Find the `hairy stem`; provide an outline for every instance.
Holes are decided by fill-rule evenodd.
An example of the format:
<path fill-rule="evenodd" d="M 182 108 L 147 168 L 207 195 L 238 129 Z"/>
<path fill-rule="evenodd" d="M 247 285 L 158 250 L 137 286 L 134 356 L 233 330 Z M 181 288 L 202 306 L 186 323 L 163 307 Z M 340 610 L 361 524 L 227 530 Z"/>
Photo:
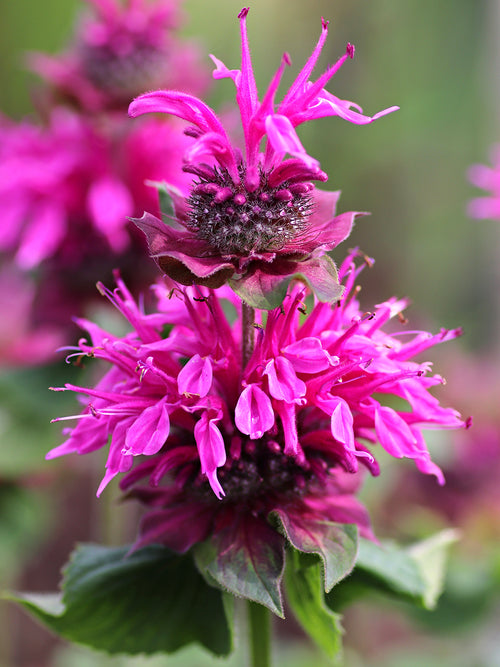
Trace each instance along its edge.
<path fill-rule="evenodd" d="M 250 658 L 250 663 L 251 667 L 271 667 L 271 624 L 270 613 L 268 609 L 262 605 L 253 602 L 249 600 L 247 603 L 247 618 L 249 638 Z"/>
<path fill-rule="evenodd" d="M 254 324 L 255 314 L 254 308 L 248 305 L 244 302 L 242 302 L 242 368 L 245 368 L 253 352 L 255 339 L 255 330 L 253 324 Z"/>

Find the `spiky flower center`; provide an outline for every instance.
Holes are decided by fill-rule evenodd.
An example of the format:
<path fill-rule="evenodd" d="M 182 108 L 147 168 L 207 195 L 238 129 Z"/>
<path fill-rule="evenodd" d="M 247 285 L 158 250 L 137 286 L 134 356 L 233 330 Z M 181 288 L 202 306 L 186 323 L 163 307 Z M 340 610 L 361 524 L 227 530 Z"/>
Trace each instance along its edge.
<path fill-rule="evenodd" d="M 246 188 L 243 168 L 241 183 L 236 186 L 225 170 L 214 168 L 213 173 L 210 177 L 201 176 L 199 181 L 195 183 L 188 201 L 189 209 L 187 224 L 199 238 L 205 241 L 220 254 L 245 255 L 278 251 L 298 236 L 306 228 L 312 208 L 311 185 L 304 183 L 287 184 L 283 183 L 276 187 L 270 186 L 268 174 L 261 173 L 259 186 L 251 191 Z"/>

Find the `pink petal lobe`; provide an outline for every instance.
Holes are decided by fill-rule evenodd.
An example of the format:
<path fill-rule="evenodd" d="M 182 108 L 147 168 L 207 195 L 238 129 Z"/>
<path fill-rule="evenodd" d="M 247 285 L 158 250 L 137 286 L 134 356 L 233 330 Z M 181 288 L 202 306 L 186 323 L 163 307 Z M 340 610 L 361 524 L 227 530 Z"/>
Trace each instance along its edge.
<path fill-rule="evenodd" d="M 243 390 L 238 400 L 235 410 L 235 422 L 238 429 L 243 433 L 250 436 L 251 439 L 258 439 L 274 425 L 274 413 L 271 402 L 266 393 L 255 384 L 251 384 Z"/>
<path fill-rule="evenodd" d="M 163 399 L 143 410 L 139 416 L 129 428 L 125 438 L 124 453 L 134 455 L 151 455 L 156 453 L 161 449 L 169 435 L 170 427 L 170 421 L 166 404 L 166 399 Z"/>
<path fill-rule="evenodd" d="M 192 357 L 182 369 L 177 378 L 179 393 L 189 396 L 196 396 L 203 397 L 207 395 L 211 388 L 213 377 L 212 365 L 208 358 L 202 358 L 198 353 Z"/>
<path fill-rule="evenodd" d="M 388 453 L 398 458 L 406 457 L 411 458 L 417 458 L 422 456 L 424 452 L 420 449 L 415 435 L 401 416 L 394 409 L 387 407 L 378 407 L 375 411 L 375 427 L 377 436 L 381 444 Z"/>
<path fill-rule="evenodd" d="M 280 114 L 273 114 L 267 116 L 265 120 L 265 127 L 270 142 L 274 150 L 279 154 L 283 154 L 287 153 L 302 160 L 309 168 L 319 169 L 319 162 L 307 154 L 293 126 L 288 117 Z"/>
<path fill-rule="evenodd" d="M 306 337 L 295 342 L 283 348 L 282 353 L 285 358 L 290 361 L 295 371 L 301 373 L 316 373 L 327 369 L 331 366 L 337 365 L 339 361 L 337 357 L 332 357 L 322 346 L 320 339 L 315 337 Z"/>
<path fill-rule="evenodd" d="M 215 494 L 219 499 L 225 495 L 224 491 L 217 478 L 217 468 L 223 466 L 226 460 L 226 454 L 225 447 L 222 435 L 215 422 L 217 420 L 209 418 L 208 411 L 205 411 L 200 419 L 196 424 L 194 430 L 194 434 L 200 458 L 201 468 L 202 473 L 206 475 L 211 487 Z"/>
<path fill-rule="evenodd" d="M 87 202 L 88 210 L 96 228 L 105 236 L 113 252 L 119 253 L 125 249 L 129 242 L 129 237 L 126 231 L 127 217 L 133 213 L 133 201 L 130 192 L 120 180 L 111 176 L 107 176 L 97 180 L 90 186 Z"/>
<path fill-rule="evenodd" d="M 275 359 L 271 359 L 265 367 L 264 374 L 268 376 L 269 389 L 270 393 L 273 398 L 290 403 L 304 396 L 306 392 L 306 386 L 304 382 L 297 377 L 291 362 L 282 356 L 279 356 Z"/>

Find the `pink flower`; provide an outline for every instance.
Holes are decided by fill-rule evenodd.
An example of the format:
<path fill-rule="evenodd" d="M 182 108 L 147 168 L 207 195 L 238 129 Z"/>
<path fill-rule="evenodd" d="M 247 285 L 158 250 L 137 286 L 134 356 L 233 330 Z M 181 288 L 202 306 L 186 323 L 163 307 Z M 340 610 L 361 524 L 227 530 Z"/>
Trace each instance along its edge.
<path fill-rule="evenodd" d="M 82 111 L 93 112 L 125 108 L 132 98 L 145 88 L 152 88 L 162 85 L 171 85 L 187 91 L 201 91 L 205 89 L 203 72 L 199 65 L 197 49 L 176 39 L 173 31 L 179 27 L 180 19 L 177 0 L 86 0 L 93 7 L 95 15 L 86 17 L 77 27 L 72 47 L 65 54 L 54 56 L 35 54 L 30 57 L 31 67 L 51 84 L 55 97 L 77 105 Z"/>
<path fill-rule="evenodd" d="M 125 267 L 134 264 L 134 276 L 145 275 L 137 270 L 138 257 L 143 254 L 142 239 L 127 218 L 147 208 L 159 213 L 157 190 L 144 181 L 168 179 L 179 186 L 191 181 L 191 175 L 182 172 L 179 154 L 185 149 L 187 140 L 176 123 L 166 123 L 153 118 L 131 127 L 126 118 L 121 121 L 92 123 L 85 117 L 63 108 L 56 108 L 51 113 L 48 127 L 43 127 L 24 121 L 18 124 L 0 119 L 0 193 L 3 209 L 3 219 L 0 231 L 0 250 L 13 255 L 16 263 L 23 271 L 43 266 L 42 282 L 51 281 L 50 289 L 73 301 L 94 296 L 97 277 L 105 273 L 111 274 L 111 268 L 118 263 Z M 163 140 L 158 146 L 153 146 L 148 140 L 152 135 Z"/>
<path fill-rule="evenodd" d="M 397 109 L 392 107 L 370 117 L 362 114 L 360 108 L 327 92 L 324 87 L 345 61 L 355 53 L 352 45 L 348 45 L 346 53 L 315 82 L 309 80 L 327 36 L 328 23 L 323 20 L 321 36 L 311 56 L 280 103 L 275 105 L 275 96 L 283 73 L 290 60 L 286 53 L 261 102 L 258 97 L 251 61 L 246 30 L 247 8 L 239 13 L 242 47 L 241 70 L 230 70 L 220 61 L 212 56 L 215 66 L 214 78 L 231 78 L 235 85 L 245 145 L 244 155 L 232 143 L 222 123 L 213 110 L 200 99 L 176 90 L 161 90 L 140 95 L 129 107 L 129 114 L 133 117 L 152 112 L 161 112 L 180 117 L 189 123 L 186 132 L 194 141 L 185 155 L 184 169 L 199 178 L 188 192 L 171 190 L 175 216 L 174 225 L 167 226 L 148 214 L 136 222 L 147 236 L 152 254 L 164 272 L 179 283 L 219 287 L 227 281 L 246 302 L 256 307 L 270 309 L 281 303 L 292 278 L 305 280 L 321 300 L 329 302 L 337 300 L 340 293 L 335 265 L 326 254 L 349 235 L 356 213 L 350 212 L 334 216 L 339 192 L 317 191 L 311 182 L 328 180 L 317 160 L 308 154 L 299 139 L 295 129 L 301 123 L 326 116 L 338 116 L 356 124 L 366 124 Z M 265 139 L 265 150 L 261 153 L 261 143 Z"/>
<path fill-rule="evenodd" d="M 491 155 L 492 167 L 477 164 L 470 167 L 468 174 L 469 179 L 472 184 L 488 192 L 488 196 L 480 197 L 471 200 L 468 205 L 468 213 L 472 218 L 483 219 L 487 218 L 496 220 L 500 220 L 500 144 L 492 148 Z"/>
<path fill-rule="evenodd" d="M 101 358 L 111 367 L 94 389 L 67 384 L 64 389 L 88 396 L 89 402 L 74 428 L 66 430 L 67 440 L 47 454 L 48 459 L 74 452 L 85 454 L 109 446 L 106 472 L 97 494 L 119 473 L 128 473 L 121 486 L 156 509 L 145 517 L 139 544 L 158 541 L 182 552 L 228 521 L 258 520 L 266 527 L 269 512 L 281 512 L 282 521 L 297 524 L 305 518 L 358 524 L 364 534 L 371 534 L 366 514 L 352 495 L 359 484 L 358 473 L 364 467 L 376 476 L 379 470 L 372 449 L 377 442 L 395 458 L 411 458 L 419 470 L 443 481 L 441 471 L 431 460 L 422 434 L 426 428 L 456 428 L 468 426 L 454 409 L 442 407 L 429 390 L 442 382 L 442 377 L 430 374 L 430 364 L 411 359 L 436 344 L 455 338 L 461 331 L 384 333 L 384 325 L 407 305 L 405 300 L 390 299 L 367 314 L 360 311 L 354 289 L 359 272 L 354 251 L 340 267 L 345 293 L 337 307 L 317 301 L 305 318 L 304 290 L 296 286 L 288 295 L 282 308 L 269 312 L 265 323 L 256 322 L 256 346 L 247 364 L 242 365 L 239 300 L 225 287 L 216 293 L 197 286 L 169 293 L 165 287 L 156 286 L 157 308 L 147 315 L 138 307 L 119 278 L 116 292 L 103 291 L 130 323 L 132 330 L 124 337 L 116 336 L 87 321 L 78 321 L 88 332 L 91 341 L 81 340 L 71 356 Z M 135 487 L 140 479 L 149 479 L 149 488 Z M 236 318 L 225 314 L 235 310 Z"/>
<path fill-rule="evenodd" d="M 0 320 L 0 367 L 31 366 L 46 363 L 54 360 L 56 348 L 63 344 L 64 340 L 60 330 L 49 323 L 40 323 L 35 321 L 33 317 L 33 303 L 36 294 L 35 285 L 29 278 L 15 267 L 9 265 L 5 265 L 0 268 L 0 310 L 2 314 Z"/>

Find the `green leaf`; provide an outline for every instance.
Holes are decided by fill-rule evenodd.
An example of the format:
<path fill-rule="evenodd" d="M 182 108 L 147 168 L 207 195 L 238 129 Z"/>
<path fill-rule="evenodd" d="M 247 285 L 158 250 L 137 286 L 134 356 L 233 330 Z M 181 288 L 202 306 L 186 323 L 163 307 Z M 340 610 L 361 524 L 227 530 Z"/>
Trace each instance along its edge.
<path fill-rule="evenodd" d="M 158 545 L 152 545 L 128 555 L 128 547 L 113 548 L 91 545 L 82 545 L 74 552 L 65 572 L 62 595 L 8 594 L 8 598 L 17 602 L 30 611 L 53 631 L 71 641 L 111 653 L 125 653 L 130 654 L 162 652 L 171 653 L 192 642 L 197 642 L 217 655 L 227 655 L 232 649 L 231 629 L 225 612 L 222 592 L 209 586 L 196 570 L 190 556 L 178 556 Z"/>
<path fill-rule="evenodd" d="M 312 258 L 300 263 L 300 272 L 293 277 L 301 279 L 307 283 L 316 296 L 321 302 L 332 303 L 338 301 L 342 295 L 344 290 L 343 286 L 339 284 L 338 274 L 336 266 L 332 259 L 328 255 L 324 255 L 318 258 Z"/>
<path fill-rule="evenodd" d="M 380 592 L 391 595 L 425 608 L 430 609 L 434 607 L 442 590 L 444 578 L 445 552 L 450 544 L 457 539 L 455 531 L 444 531 L 433 537 L 408 547 L 402 547 L 390 542 L 385 542 L 379 545 L 364 539 L 360 539 L 358 556 L 354 570 L 349 578 L 344 581 L 327 595 L 327 602 L 332 609 L 338 609 L 358 598 L 372 592 Z"/>
<path fill-rule="evenodd" d="M 224 589 L 236 595 L 264 605 L 280 617 L 284 617 L 281 590 L 281 583 L 284 566 L 284 538 L 261 520 L 248 517 L 223 528 L 205 542 L 196 545 L 194 552 L 196 562 L 201 573 L 211 582 L 215 582 Z"/>
<path fill-rule="evenodd" d="M 423 606 L 427 609 L 432 609 L 436 606 L 438 599 L 442 592 L 444 587 L 445 574 L 448 548 L 459 539 L 459 531 L 452 529 L 448 529 L 434 535 L 424 540 L 409 547 L 407 551 L 417 566 L 425 586 L 423 594 Z"/>
<path fill-rule="evenodd" d="M 317 645 L 331 658 L 340 659 L 342 648 L 342 635 L 341 616 L 329 609 L 325 603 L 323 588 L 323 577 L 320 564 L 317 558 L 306 555 L 291 549 L 287 557 L 287 564 L 285 576 L 286 593 L 289 604 L 297 620 L 304 630 Z"/>
<path fill-rule="evenodd" d="M 145 184 L 152 187 L 157 190 L 159 199 L 159 204 L 163 222 L 172 226 L 172 222 L 176 219 L 176 215 L 173 197 L 176 194 L 179 198 L 183 195 L 173 186 L 165 182 L 148 180 Z"/>
<path fill-rule="evenodd" d="M 324 569 L 324 589 L 328 592 L 341 580 L 351 572 L 355 564 L 358 545 L 358 531 L 355 525 L 340 524 L 329 521 L 323 521 L 310 517 L 291 516 L 280 510 L 276 510 L 270 515 L 277 518 L 290 543 L 298 550 L 305 553 L 313 553 L 320 556 Z"/>
<path fill-rule="evenodd" d="M 233 290 L 248 305 L 254 308 L 262 310 L 271 310 L 282 305 L 284 300 L 290 283 L 295 275 L 278 276 L 280 275 L 267 274 L 261 271 L 259 271 L 249 276 L 244 276 L 238 279 L 234 278 L 229 279 L 228 283 Z"/>

